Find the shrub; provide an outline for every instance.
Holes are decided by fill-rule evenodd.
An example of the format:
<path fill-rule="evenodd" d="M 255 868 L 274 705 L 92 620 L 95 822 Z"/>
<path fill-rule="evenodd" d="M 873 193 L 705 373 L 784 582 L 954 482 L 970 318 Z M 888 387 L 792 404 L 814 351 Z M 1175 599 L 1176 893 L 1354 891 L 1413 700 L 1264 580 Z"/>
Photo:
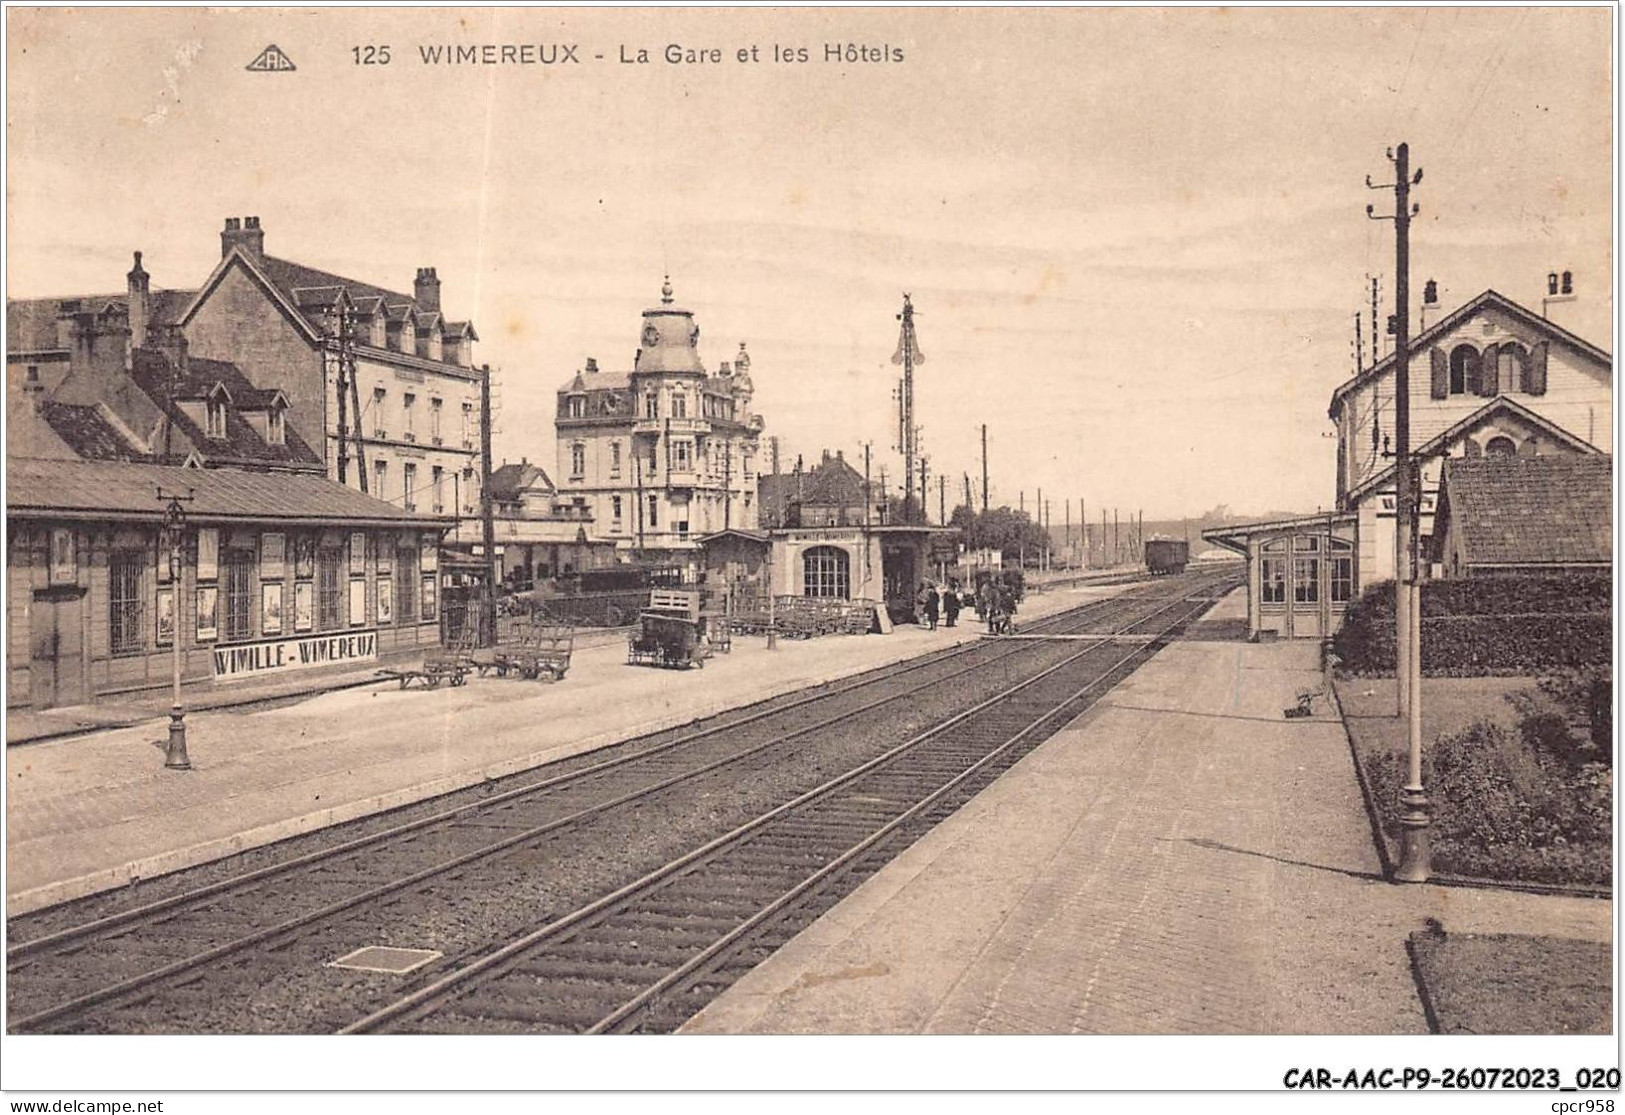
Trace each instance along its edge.
<path fill-rule="evenodd" d="M 1395 612 L 1395 582 L 1383 581 L 1367 587 L 1358 598 L 1348 605 L 1341 624 L 1332 639 L 1333 652 L 1341 662 L 1345 670 L 1355 674 L 1391 674 L 1396 670 L 1394 630 Z"/>
<path fill-rule="evenodd" d="M 1517 881 L 1606 883 L 1611 880 L 1612 771 L 1598 762 L 1575 764 L 1527 744 L 1524 733 L 1482 720 L 1462 732 L 1438 738 L 1424 753 L 1424 780 L 1432 806 L 1434 867 L 1441 872 L 1492 877 Z M 1386 834 L 1396 839 L 1401 831 L 1398 794 L 1405 781 L 1405 756 L 1387 751 L 1371 756 L 1365 764 Z"/>

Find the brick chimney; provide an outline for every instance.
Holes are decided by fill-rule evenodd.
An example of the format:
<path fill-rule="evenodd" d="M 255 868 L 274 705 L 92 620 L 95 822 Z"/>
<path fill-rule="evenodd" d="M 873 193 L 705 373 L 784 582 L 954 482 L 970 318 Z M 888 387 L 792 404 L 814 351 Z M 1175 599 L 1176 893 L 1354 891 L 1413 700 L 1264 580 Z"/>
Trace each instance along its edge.
<path fill-rule="evenodd" d="M 233 248 L 239 247 L 254 260 L 258 261 L 264 258 L 264 235 L 258 216 L 249 216 L 243 218 L 227 217 L 221 234 L 222 258 L 230 254 Z"/>
<path fill-rule="evenodd" d="M 142 265 L 142 252 L 134 251 L 134 266 L 127 274 L 127 283 L 129 307 L 128 320 L 131 333 L 131 345 L 136 348 L 145 347 L 151 318 L 150 277 Z"/>
<path fill-rule="evenodd" d="M 420 309 L 437 312 L 441 309 L 440 296 L 440 282 L 433 267 L 419 267 L 417 271 L 414 286 L 414 298 Z"/>

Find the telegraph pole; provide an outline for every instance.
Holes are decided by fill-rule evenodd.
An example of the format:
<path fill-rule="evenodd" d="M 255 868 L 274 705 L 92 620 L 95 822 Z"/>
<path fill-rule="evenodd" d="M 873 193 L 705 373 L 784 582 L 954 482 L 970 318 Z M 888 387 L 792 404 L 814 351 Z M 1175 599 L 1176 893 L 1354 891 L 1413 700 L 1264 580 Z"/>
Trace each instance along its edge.
<path fill-rule="evenodd" d="M 985 423 L 981 425 L 982 471 L 982 510 L 985 514 L 989 509 L 988 461 L 987 452 L 987 427 Z"/>
<path fill-rule="evenodd" d="M 923 364 L 924 358 L 918 349 L 914 323 L 914 313 L 910 295 L 905 292 L 903 307 L 897 318 L 902 323 L 898 349 L 892 359 L 893 364 L 902 364 L 904 371 L 899 396 L 901 449 L 905 465 L 905 520 L 912 519 L 909 505 L 913 500 L 917 442 L 914 407 L 914 369 L 917 364 Z M 920 514 L 923 519 L 925 513 L 925 497 L 922 485 Z M 924 467 L 921 461 L 922 476 Z"/>
<path fill-rule="evenodd" d="M 481 619 L 481 633 L 483 646 L 496 646 L 497 567 L 495 549 L 494 506 L 490 490 L 492 467 L 491 375 L 489 364 L 482 366 L 481 385 L 481 483 L 480 489 L 482 542 L 485 570 L 484 596 Z"/>
<path fill-rule="evenodd" d="M 946 511 L 946 487 L 947 479 L 945 475 L 939 475 L 939 521 L 942 525 L 946 525 L 948 521 L 948 517 Z"/>
<path fill-rule="evenodd" d="M 870 442 L 864 442 L 864 524 L 866 528 L 872 525 L 872 512 L 873 504 L 870 474 L 871 464 L 871 446 Z"/>
<path fill-rule="evenodd" d="M 1419 207 L 1410 202 L 1410 189 L 1422 179 L 1421 169 L 1411 174 L 1407 143 L 1388 153 L 1395 166 L 1394 186 L 1376 186 L 1367 176 L 1367 188 L 1395 190 L 1394 216 L 1377 218 L 1374 205 L 1367 205 L 1368 218 L 1395 221 L 1396 259 L 1394 333 L 1395 394 L 1396 568 L 1396 682 L 1403 697 L 1409 747 L 1408 780 L 1401 792 L 1401 855 L 1395 878 L 1403 882 L 1424 882 L 1430 877 L 1430 807 L 1422 780 L 1420 702 L 1420 592 L 1417 547 L 1419 481 L 1410 452 L 1409 405 L 1409 226 Z"/>
<path fill-rule="evenodd" d="M 343 336 L 345 328 L 343 312 L 341 308 L 338 326 L 339 338 L 335 374 L 336 380 L 337 480 L 342 485 L 347 483 L 348 465 L 348 424 L 347 420 L 348 390 L 345 362 Z"/>
<path fill-rule="evenodd" d="M 919 474 L 920 486 L 919 490 L 920 500 L 919 513 L 921 522 L 924 523 L 928 521 L 927 507 L 928 489 L 927 458 L 922 456 L 919 461 Z"/>

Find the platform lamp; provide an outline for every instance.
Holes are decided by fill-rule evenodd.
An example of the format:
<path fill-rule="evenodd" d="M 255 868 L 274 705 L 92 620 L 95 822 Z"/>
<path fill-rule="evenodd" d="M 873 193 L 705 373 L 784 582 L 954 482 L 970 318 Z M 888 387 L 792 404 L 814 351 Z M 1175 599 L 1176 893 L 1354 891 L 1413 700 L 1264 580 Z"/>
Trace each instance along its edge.
<path fill-rule="evenodd" d="M 165 503 L 164 524 L 170 543 L 170 576 L 173 589 L 171 616 L 172 672 L 172 704 L 164 767 L 171 770 L 190 770 L 181 693 L 182 660 L 181 647 L 182 584 L 184 532 L 186 515 L 184 505 L 195 498 L 190 488 L 185 495 L 165 491 L 161 486 L 157 491 L 158 500 Z"/>

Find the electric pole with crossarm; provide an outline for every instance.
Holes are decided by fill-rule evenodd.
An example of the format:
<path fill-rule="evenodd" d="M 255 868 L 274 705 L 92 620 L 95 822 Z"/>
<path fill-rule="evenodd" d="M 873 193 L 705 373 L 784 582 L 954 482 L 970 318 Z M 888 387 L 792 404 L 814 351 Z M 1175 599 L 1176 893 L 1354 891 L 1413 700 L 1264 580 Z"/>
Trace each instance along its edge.
<path fill-rule="evenodd" d="M 1400 714 L 1406 719 L 1409 748 L 1408 779 L 1401 792 L 1401 855 L 1395 878 L 1403 882 L 1425 882 L 1430 876 L 1430 809 L 1422 779 L 1420 701 L 1420 598 L 1418 540 L 1420 481 L 1410 451 L 1409 316 L 1409 223 L 1420 207 L 1410 202 L 1410 188 L 1422 180 L 1422 171 L 1410 172 L 1408 145 L 1402 142 L 1388 154 L 1396 169 L 1393 186 L 1379 185 L 1366 178 L 1368 189 L 1394 189 L 1395 205 L 1393 217 L 1378 217 L 1372 204 L 1367 206 L 1367 216 L 1379 220 L 1394 220 L 1396 235 L 1396 257 L 1394 329 L 1395 407 L 1394 423 L 1396 636 L 1396 681 L 1400 696 Z"/>

